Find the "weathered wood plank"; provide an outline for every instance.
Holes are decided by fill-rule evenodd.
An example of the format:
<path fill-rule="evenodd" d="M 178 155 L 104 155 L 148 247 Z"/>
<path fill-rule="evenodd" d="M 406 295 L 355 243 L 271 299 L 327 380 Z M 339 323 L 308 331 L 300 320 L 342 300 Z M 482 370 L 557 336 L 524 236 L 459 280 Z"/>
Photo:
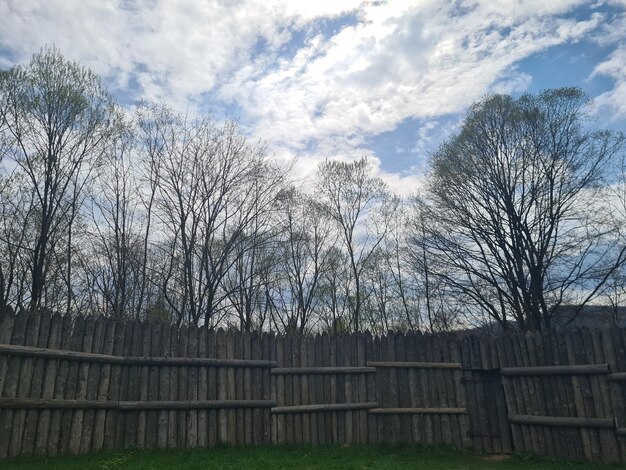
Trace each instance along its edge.
<path fill-rule="evenodd" d="M 160 410 L 157 415 L 156 446 L 160 449 L 164 449 L 168 447 L 169 435 L 169 414 L 168 410 Z M 158 373 L 158 401 L 169 401 L 172 397 L 170 396 L 171 388 L 171 382 L 170 367 L 166 366 L 160 366 Z M 159 356 L 166 357 L 171 354 L 171 338 L 173 331 L 172 326 L 164 322 L 161 325 L 161 332 Z"/>
<path fill-rule="evenodd" d="M 150 409 L 145 415 L 145 449 L 156 449 L 159 429 L 159 413 Z M 153 365 L 147 368 L 147 380 L 145 386 L 148 392 L 144 395 L 148 401 L 154 401 L 159 400 L 159 390 L 162 379 L 160 376 L 160 370 L 159 366 Z M 161 354 L 162 324 L 157 322 L 151 325 L 150 336 L 149 354 L 154 357 L 159 357 Z"/>
<path fill-rule="evenodd" d="M 615 423 L 613 418 L 597 418 L 575 417 L 562 417 L 546 416 L 524 415 L 511 414 L 508 417 L 511 422 L 527 425 L 536 425 L 562 427 L 604 428 L 609 429 L 615 429 Z"/>
<path fill-rule="evenodd" d="M 17 410 L 14 415 L 11 431 L 11 440 L 9 450 L 9 456 L 14 457 L 20 454 L 23 440 L 26 412 L 22 410 Z M 34 362 L 33 358 L 23 358 L 21 365 L 17 388 L 17 397 L 27 397 L 30 392 Z M 25 339 L 26 346 L 36 346 L 39 338 L 38 335 L 41 317 L 38 315 L 29 315 Z"/>
<path fill-rule="evenodd" d="M 104 427 L 104 438 L 103 447 L 107 449 L 115 448 L 116 444 L 116 428 L 119 418 L 117 411 L 112 410 L 107 412 Z M 114 400 L 119 400 L 122 387 L 122 365 L 111 365 L 109 388 L 105 391 L 107 399 Z M 113 349 L 112 351 L 114 355 L 123 355 L 124 351 L 125 333 L 125 323 L 117 321 L 111 321 L 114 329 L 113 338 Z"/>
<path fill-rule="evenodd" d="M 23 428 L 24 432 L 20 454 L 23 455 L 32 455 L 35 450 L 35 443 L 37 428 L 37 423 L 39 416 L 39 412 L 34 410 L 30 410 L 26 412 Z M 46 359 L 36 358 L 33 363 L 32 376 L 28 397 L 38 398 L 41 397 L 44 384 L 44 378 L 46 363 Z M 42 347 L 46 347 L 49 339 L 51 318 L 49 312 L 44 312 L 40 314 L 37 346 Z"/>
<path fill-rule="evenodd" d="M 48 435 L 50 434 L 51 410 L 44 410 L 39 413 L 39 419 L 37 425 L 35 448 L 36 455 L 46 455 L 48 450 Z M 54 395 L 55 384 L 57 379 L 59 362 L 58 360 L 46 360 L 42 392 L 40 397 L 46 399 L 52 399 Z M 51 319 L 48 341 L 46 347 L 60 348 L 62 340 L 62 317 L 58 314 L 54 314 Z"/>
<path fill-rule="evenodd" d="M 424 362 L 391 361 L 390 361 L 367 361 L 367 367 L 384 368 L 403 368 L 426 369 L 461 369 L 462 367 L 461 363 Z"/>
<path fill-rule="evenodd" d="M 22 358 L 18 356 L 11 356 L 8 360 L 5 366 L 5 374 L 3 382 L 2 397 L 16 397 L 18 388 Z M 9 456 L 9 452 L 13 431 L 13 420 L 15 412 L 11 409 L 0 409 L 0 458 L 5 458 Z M 23 345 L 26 339 L 26 334 L 29 316 L 23 312 L 15 317 L 12 331 L 4 331 L 5 339 L 10 336 L 11 343 L 18 345 Z"/>
<path fill-rule="evenodd" d="M 93 433 L 95 418 L 95 410 L 85 410 L 82 419 L 82 429 L 80 433 L 80 453 L 86 453 L 90 451 L 92 447 Z M 88 368 L 86 386 L 85 400 L 97 400 L 99 380 L 100 382 L 101 366 L 100 362 L 95 364 L 89 364 Z M 96 353 L 101 353 L 104 346 L 105 324 L 106 319 L 102 316 L 98 316 L 94 321 L 91 345 L 89 351 Z"/>
<path fill-rule="evenodd" d="M 603 364 L 571 365 L 546 366 L 536 367 L 512 367 L 502 368 L 501 371 L 502 375 L 509 376 L 520 376 L 545 375 L 549 376 L 560 375 L 596 375 L 609 374 L 609 369 L 608 364 L 604 363 Z"/>
<path fill-rule="evenodd" d="M 198 447 L 204 448 L 208 447 L 208 412 L 205 408 L 198 412 L 197 432 L 198 434 L 197 443 Z M 207 382 L 208 376 L 208 371 L 206 367 L 198 367 L 198 374 L 197 385 L 198 395 L 197 393 L 198 400 L 208 400 L 208 386 Z M 203 326 L 198 329 L 198 341 L 197 354 L 199 358 L 207 358 L 207 326 Z"/>
<path fill-rule="evenodd" d="M 94 363 L 104 363 L 141 366 L 165 366 L 198 367 L 202 366 L 209 367 L 248 367 L 275 368 L 277 365 L 276 361 L 258 360 L 224 359 L 189 357 L 158 357 L 142 356 L 140 352 L 139 356 L 131 356 L 127 355 L 119 356 L 104 354 L 88 353 L 79 351 L 61 350 L 17 345 L 13 344 L 0 344 L 0 355 L 6 355 L 26 357 L 34 357 L 50 359 L 64 359 L 70 361 L 74 361 Z"/>
<path fill-rule="evenodd" d="M 186 429 L 186 448 L 196 448 L 198 444 L 198 412 L 194 409 L 187 410 Z M 187 398 L 191 401 L 196 401 L 198 397 L 198 366 L 191 366 L 187 368 L 187 383 L 182 385 L 186 387 Z M 188 354 L 190 358 L 196 358 L 198 350 L 198 328 L 194 325 L 190 325 L 187 330 L 188 346 Z M 230 399 L 235 399 L 235 395 L 231 395 Z M 231 445 L 235 444 L 233 441 Z"/>
<path fill-rule="evenodd" d="M 294 405 L 278 407 L 274 407 L 270 410 L 274 414 L 289 414 L 315 412 L 331 412 L 355 410 L 368 409 L 375 408 L 378 404 L 375 402 L 365 402 L 363 403 L 334 403 L 326 404 L 304 405 Z"/>

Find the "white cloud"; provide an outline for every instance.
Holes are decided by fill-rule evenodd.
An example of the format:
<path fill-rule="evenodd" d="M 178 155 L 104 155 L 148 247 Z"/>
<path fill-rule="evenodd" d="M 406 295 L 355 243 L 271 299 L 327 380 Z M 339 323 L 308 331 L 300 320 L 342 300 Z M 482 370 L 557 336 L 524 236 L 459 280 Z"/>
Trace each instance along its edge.
<path fill-rule="evenodd" d="M 590 76 L 589 79 L 599 76 L 604 76 L 613 80 L 613 85 L 612 89 L 597 96 L 594 100 L 597 107 L 609 110 L 613 119 L 626 118 L 626 13 L 622 13 L 617 15 L 611 22 L 603 26 L 601 30 L 594 38 L 600 45 L 607 46 L 616 46 L 606 59 L 597 64 Z M 624 7 L 626 8 L 626 2 L 622 2 Z"/>
<path fill-rule="evenodd" d="M 288 41 L 294 28 L 298 28 L 321 16 L 330 18 L 355 8 L 359 2 L 346 0 L 305 2 L 266 2 L 262 0 L 243 1 L 149 0 L 100 0 L 95 2 L 79 0 L 5 0 L 0 3 L 0 45 L 11 52 L 17 62 L 25 61 L 43 45 L 54 43 L 66 56 L 77 59 L 97 72 L 112 79 L 120 88 L 125 88 L 132 78 L 141 86 L 140 97 L 175 102 L 187 102 L 193 95 L 212 90 L 232 70 L 246 64 L 257 41 L 264 40 L 271 50 Z"/>
<path fill-rule="evenodd" d="M 377 157 L 363 147 L 367 138 L 394 128 L 407 118 L 430 120 L 458 112 L 488 91 L 520 91 L 528 87 L 532 77 L 516 69 L 518 61 L 555 45 L 578 41 L 597 29 L 605 18 L 597 11 L 581 22 L 566 15 L 585 0 L 498 0 L 443 2 L 437 0 L 391 1 L 387 2 L 344 0 L 291 1 L 237 0 L 228 1 L 166 0 L 0 0 L 0 67 L 24 61 L 44 44 L 56 44 L 67 57 L 75 58 L 102 75 L 119 90 L 134 93 L 136 97 L 170 102 L 180 109 L 195 106 L 204 92 L 237 106 L 251 134 L 268 141 L 277 155 L 300 154 L 299 171 L 310 171 L 321 158 L 342 156 L 348 159 L 366 154 L 376 161 Z M 621 56 L 598 68 L 597 73 L 619 76 Z M 394 186 L 407 187 L 416 183 L 412 179 L 379 171 Z M 337 24 L 336 31 L 329 31 L 320 20 L 336 19 L 349 13 L 353 21 Z M 625 92 L 616 87 L 612 100 Z M 294 40 L 296 33 L 303 37 L 303 43 Z"/>
<path fill-rule="evenodd" d="M 614 80 L 614 85 L 612 89 L 596 97 L 594 101 L 597 106 L 609 109 L 615 119 L 626 117 L 626 46 L 622 46 L 613 51 L 606 60 L 598 64 L 593 71 L 592 76 L 601 75 L 607 76 Z"/>

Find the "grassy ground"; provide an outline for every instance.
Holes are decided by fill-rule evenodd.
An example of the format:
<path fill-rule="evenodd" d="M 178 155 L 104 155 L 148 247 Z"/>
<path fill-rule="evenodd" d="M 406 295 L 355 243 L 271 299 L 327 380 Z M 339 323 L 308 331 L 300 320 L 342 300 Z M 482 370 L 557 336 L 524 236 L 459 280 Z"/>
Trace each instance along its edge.
<path fill-rule="evenodd" d="M 480 469 L 495 470 L 596 470 L 624 467 L 594 465 L 577 462 L 567 462 L 514 456 L 503 460 L 492 457 L 467 454 L 453 450 L 409 447 L 390 448 L 386 447 L 350 447 L 294 448 L 280 449 L 259 447 L 245 449 L 223 448 L 204 450 L 136 451 L 100 452 L 84 456 L 48 458 L 39 457 L 23 458 L 0 463 L 0 469 L 32 470 L 39 469 L 53 470 L 96 469 L 102 470 L 117 469 L 247 469 L 296 469 L 300 470 L 323 469 L 355 470 L 360 469 L 410 469 L 447 470 L 451 469 L 474 470 Z"/>

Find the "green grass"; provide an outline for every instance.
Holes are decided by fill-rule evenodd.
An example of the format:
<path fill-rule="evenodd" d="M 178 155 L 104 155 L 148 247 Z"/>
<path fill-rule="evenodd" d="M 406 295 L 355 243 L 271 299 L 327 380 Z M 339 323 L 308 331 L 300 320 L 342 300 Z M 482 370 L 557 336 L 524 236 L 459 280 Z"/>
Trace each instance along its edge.
<path fill-rule="evenodd" d="M 411 447 L 323 447 L 283 448 L 257 447 L 243 449 L 225 448 L 193 450 L 143 451 L 132 450 L 124 451 L 105 451 L 82 456 L 71 456 L 51 458 L 39 457 L 21 458 L 0 463 L 0 469 L 34 470 L 39 469 L 53 470 L 96 469 L 102 470 L 117 469 L 247 469 L 295 469 L 299 470 L 318 469 L 355 470 L 360 469 L 411 469 L 446 470 L 453 469 L 474 470 L 478 469 L 509 470 L 553 470 L 578 469 L 582 470 L 618 468 L 617 466 L 607 466 L 515 456 L 503 461 L 493 461 L 490 457 L 470 454 L 448 449 Z"/>

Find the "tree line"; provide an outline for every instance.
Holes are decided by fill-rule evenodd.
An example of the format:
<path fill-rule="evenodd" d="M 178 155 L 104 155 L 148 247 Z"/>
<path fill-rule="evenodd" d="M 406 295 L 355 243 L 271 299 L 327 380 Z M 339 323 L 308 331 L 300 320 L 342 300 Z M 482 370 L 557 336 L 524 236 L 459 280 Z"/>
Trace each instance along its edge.
<path fill-rule="evenodd" d="M 596 129 L 590 101 L 580 89 L 564 88 L 520 96 L 490 95 L 471 106 L 457 131 L 434 152 L 424 186 L 410 198 L 400 198 L 380 179 L 366 157 L 355 161 L 327 160 L 320 163 L 306 190 L 292 168 L 273 159 L 262 142 L 251 141 L 235 121 L 220 122 L 209 116 L 182 115 L 162 104 L 139 102 L 130 109 L 119 106 L 92 71 L 63 57 L 56 48 L 44 48 L 27 63 L 0 72 L 0 310 L 48 311 L 196 324 L 227 325 L 245 330 L 270 329 L 292 333 L 407 330 L 443 331 L 486 323 L 535 331 L 550 328 L 567 305 L 572 319 L 590 302 L 620 306 L 624 286 L 626 194 L 623 162 L 624 136 L 616 131 Z"/>

